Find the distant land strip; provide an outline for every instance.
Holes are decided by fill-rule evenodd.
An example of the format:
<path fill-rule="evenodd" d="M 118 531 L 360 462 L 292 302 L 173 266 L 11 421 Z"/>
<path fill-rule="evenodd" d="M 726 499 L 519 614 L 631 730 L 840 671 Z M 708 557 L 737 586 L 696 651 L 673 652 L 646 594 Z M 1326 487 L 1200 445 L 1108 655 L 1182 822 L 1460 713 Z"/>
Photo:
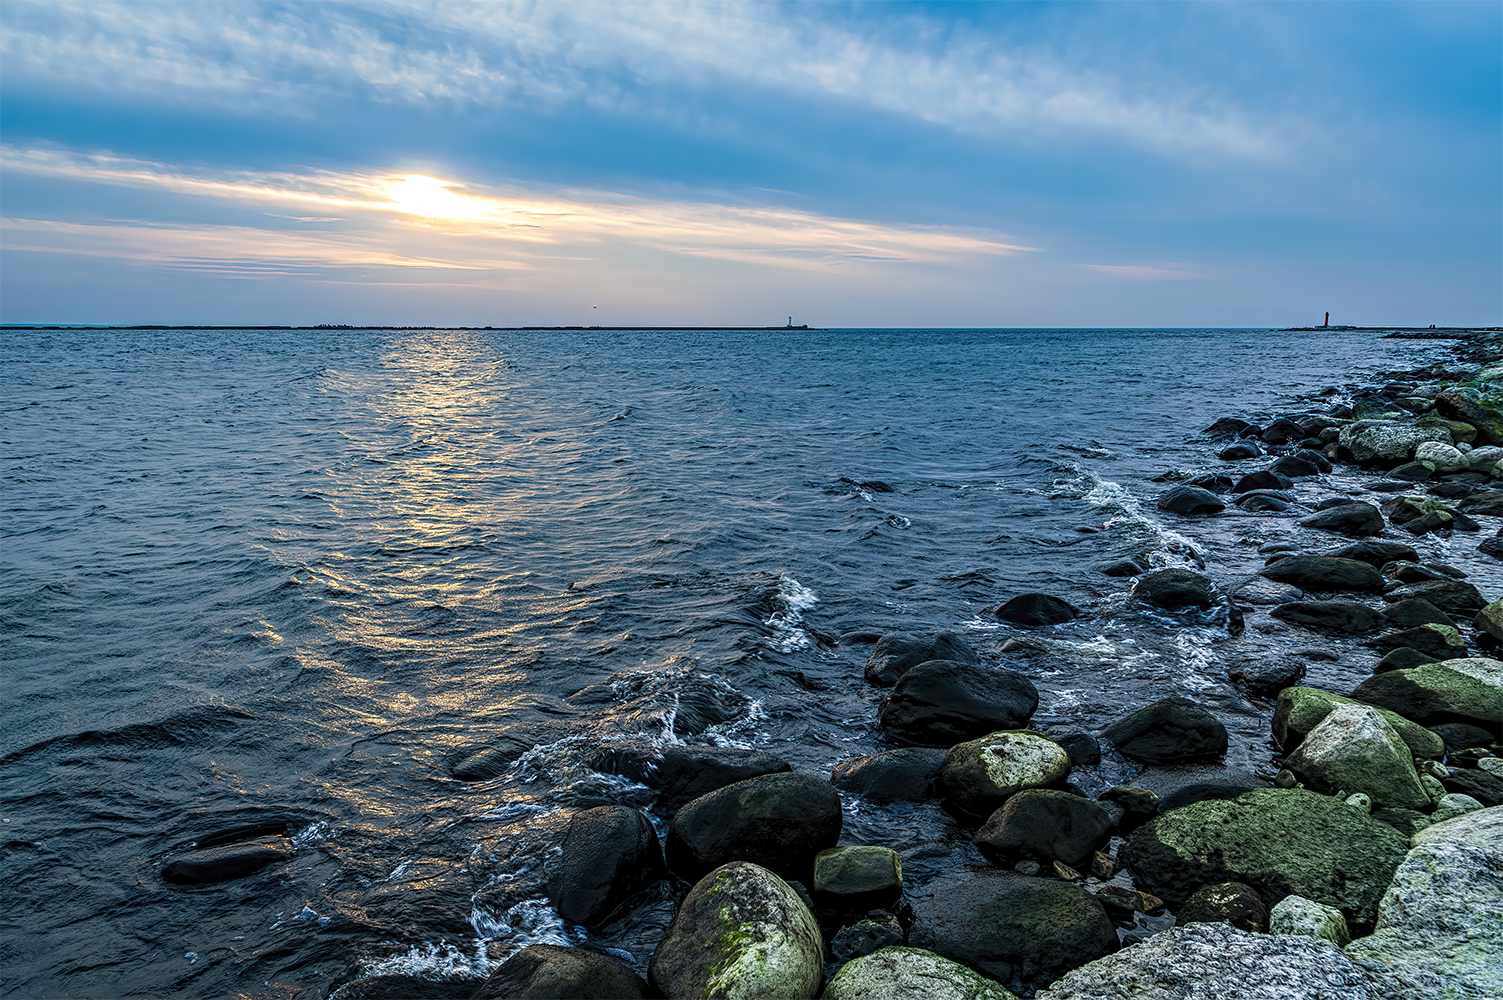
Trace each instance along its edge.
<path fill-rule="evenodd" d="M 228 325 L 178 324 L 101 325 L 89 324 L 0 324 L 0 329 L 11 330 L 317 330 L 374 330 L 407 331 L 433 330 L 448 331 L 477 330 L 524 331 L 732 331 L 821 330 L 825 329 L 806 325 L 756 326 L 665 326 L 643 325 L 621 326 L 454 326 L 411 325 L 401 326 L 334 324 L 300 325 L 248 324 Z"/>

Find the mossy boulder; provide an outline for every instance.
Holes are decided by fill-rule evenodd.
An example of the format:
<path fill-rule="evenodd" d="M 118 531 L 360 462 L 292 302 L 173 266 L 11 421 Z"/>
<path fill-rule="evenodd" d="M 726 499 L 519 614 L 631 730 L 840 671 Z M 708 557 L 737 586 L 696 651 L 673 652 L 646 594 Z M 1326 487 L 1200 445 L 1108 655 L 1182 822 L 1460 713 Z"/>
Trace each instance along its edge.
<path fill-rule="evenodd" d="M 650 962 L 650 982 L 664 996 L 674 998 L 724 998 L 728 1000 L 803 1000 L 818 995 L 823 975 L 823 942 L 819 924 L 794 889 L 767 869 L 739 861 L 716 869 L 696 884 L 683 901 Z"/>
<path fill-rule="evenodd" d="M 830 981 L 822 995 L 823 1000 L 1016 1000 L 1015 995 L 999 983 L 978 974 L 965 966 L 929 951 L 917 948 L 893 946 L 846 963 Z"/>
<path fill-rule="evenodd" d="M 1071 767 L 1067 752 L 1059 744 L 1033 731 L 1020 730 L 999 732 L 955 745 L 946 753 L 940 773 L 940 785 L 946 804 L 955 812 L 978 820 L 988 816 L 1014 794 L 1026 788 L 1042 788 L 1061 781 L 1069 774 Z"/>
<path fill-rule="evenodd" d="M 1496 729 L 1503 720 L 1503 661 L 1482 657 L 1466 657 L 1378 674 L 1365 681 L 1352 692 L 1353 699 L 1388 709 L 1420 724 L 1429 724 L 1462 721 Z"/>
<path fill-rule="evenodd" d="M 1272 721 L 1272 734 L 1281 747 L 1292 751 L 1336 705 L 1357 703 L 1354 699 L 1310 687 L 1290 687 L 1280 692 Z M 1418 724 L 1379 706 L 1380 713 L 1402 738 L 1414 756 L 1425 759 L 1441 759 L 1445 754 L 1445 745 L 1440 736 Z"/>
<path fill-rule="evenodd" d="M 1261 789 L 1227 800 L 1205 800 L 1164 814 L 1137 830 L 1120 856 L 1139 884 L 1172 904 L 1182 902 L 1200 886 L 1236 880 L 1252 886 L 1267 901 L 1273 902 L 1295 893 L 1341 910 L 1353 925 L 1370 927 L 1375 919 L 1377 902 L 1407 850 L 1406 842 L 1392 828 L 1334 798 L 1299 789 Z"/>
<path fill-rule="evenodd" d="M 1364 705 L 1346 704 L 1335 706 L 1286 759 L 1285 766 L 1313 786 L 1328 792 L 1364 793 L 1377 805 L 1420 809 L 1428 807 L 1431 799 L 1421 784 L 1409 749 L 1397 732 L 1374 707 Z"/>
<path fill-rule="evenodd" d="M 831 848 L 820 852 L 815 859 L 811 889 L 816 903 L 823 909 L 851 913 L 865 912 L 874 909 L 895 907 L 902 896 L 902 864 L 897 852 L 887 847 L 872 845 L 853 845 Z"/>

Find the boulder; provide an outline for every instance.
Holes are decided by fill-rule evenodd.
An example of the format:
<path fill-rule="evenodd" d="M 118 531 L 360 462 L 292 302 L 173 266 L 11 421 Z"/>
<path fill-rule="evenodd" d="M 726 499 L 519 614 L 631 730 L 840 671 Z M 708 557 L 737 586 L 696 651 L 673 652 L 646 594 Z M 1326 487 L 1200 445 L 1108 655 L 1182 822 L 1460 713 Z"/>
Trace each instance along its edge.
<path fill-rule="evenodd" d="M 957 744 L 946 753 L 940 774 L 940 785 L 946 804 L 956 813 L 978 819 L 986 817 L 1002 806 L 1009 797 L 1026 788 L 1041 788 L 1061 782 L 1070 772 L 1069 756 L 1062 747 L 1040 734 L 1030 731 L 1008 731 Z"/>
<path fill-rule="evenodd" d="M 903 674 L 881 703 L 878 722 L 891 738 L 901 743 L 934 746 L 946 746 L 1002 729 L 1024 727 L 1038 706 L 1038 691 L 1029 679 L 1015 672 L 948 660 L 933 660 L 918 665 Z"/>
<path fill-rule="evenodd" d="M 1120 815 L 1116 815 L 1114 824 L 1118 832 L 1127 833 L 1157 815 L 1159 811 L 1159 796 L 1152 790 L 1133 785 L 1118 785 L 1107 789 L 1100 797 L 1100 802 L 1115 811 L 1120 810 Z"/>
<path fill-rule="evenodd" d="M 902 895 L 903 881 L 901 860 L 895 851 L 884 846 L 858 845 L 829 848 L 815 856 L 811 890 L 816 903 L 824 910 L 845 913 L 862 913 L 875 909 L 891 909 L 896 907 Z"/>
<path fill-rule="evenodd" d="M 1415 448 L 1414 459 L 1430 466 L 1437 472 L 1443 474 L 1462 470 L 1467 467 L 1467 459 L 1463 453 L 1450 444 L 1437 441 L 1419 443 Z"/>
<path fill-rule="evenodd" d="M 1240 882 L 1229 882 L 1202 887 L 1195 891 L 1176 912 L 1177 924 L 1204 923 L 1224 923 L 1245 931 L 1262 932 L 1267 931 L 1269 916 L 1268 907 L 1255 889 Z"/>
<path fill-rule="evenodd" d="M 1329 941 L 1339 946 L 1347 944 L 1351 939 L 1345 918 L 1340 911 L 1297 895 L 1289 895 L 1279 902 L 1269 914 L 1268 933 L 1273 934 L 1293 934 Z"/>
<path fill-rule="evenodd" d="M 1058 860 L 1073 868 L 1088 866 L 1094 852 L 1106 843 L 1111 825 L 1109 813 L 1095 802 L 1068 792 L 1051 789 L 1034 788 L 1018 791 L 995 811 L 975 835 L 975 842 L 987 856 L 1001 863 L 1010 863 L 1020 858 L 1029 858 L 1048 864 Z"/>
<path fill-rule="evenodd" d="M 1260 575 L 1272 580 L 1293 585 L 1307 591 L 1337 591 L 1341 590 L 1382 591 L 1384 579 L 1378 569 L 1369 563 L 1354 559 L 1326 556 L 1290 556 L 1277 560 L 1260 571 Z"/>
<path fill-rule="evenodd" d="M 1347 794 L 1362 793 L 1379 805 L 1419 809 L 1428 807 L 1431 799 L 1420 783 L 1408 746 L 1377 710 L 1365 705 L 1344 704 L 1334 706 L 1285 760 L 1285 766 L 1314 787 L 1328 791 L 1344 790 Z"/>
<path fill-rule="evenodd" d="M 1503 447 L 1493 446 L 1476 447 L 1467 454 L 1469 470 L 1485 474 L 1489 473 L 1503 458 Z"/>
<path fill-rule="evenodd" d="M 577 948 L 536 943 L 517 951 L 491 973 L 473 996 L 477 1000 L 554 1000 L 558 998 L 579 998 L 583 1000 L 638 1000 L 649 995 L 642 979 L 620 962 L 607 956 Z"/>
<path fill-rule="evenodd" d="M 1292 485 L 1288 479 L 1267 470 L 1261 470 L 1243 476 L 1232 485 L 1230 492 L 1238 495 L 1252 491 L 1279 491 L 1287 489 Z"/>
<path fill-rule="evenodd" d="M 829 783 L 804 773 L 792 772 L 749 778 L 695 799 L 676 813 L 671 824 L 667 851 L 669 867 L 687 880 L 695 880 L 712 869 L 736 861 L 749 861 L 795 881 L 807 881 L 815 854 L 837 843 L 843 823 L 839 794 Z"/>
<path fill-rule="evenodd" d="M 1105 575 L 1113 577 L 1131 577 L 1139 575 L 1147 571 L 1147 566 L 1134 559 L 1129 558 L 1101 563 L 1099 567 L 1101 572 Z"/>
<path fill-rule="evenodd" d="M 911 747 L 884 751 L 839 762 L 832 768 L 831 781 L 839 790 L 856 794 L 874 802 L 927 799 L 936 796 L 939 771 L 947 752 L 943 748 Z"/>
<path fill-rule="evenodd" d="M 1442 785 L 1448 792 L 1467 795 L 1487 807 L 1503 805 L 1503 779 L 1480 770 L 1467 768 L 1453 768 L 1447 776 L 1441 779 Z"/>
<path fill-rule="evenodd" d="M 1259 512 L 1274 512 L 1281 513 L 1294 509 L 1293 498 L 1281 492 L 1266 490 L 1252 490 L 1236 496 L 1234 503 L 1244 510 Z"/>
<path fill-rule="evenodd" d="M 922 949 L 893 946 L 846 963 L 828 983 L 822 995 L 823 1000 L 1016 1000 L 1016 996 L 1000 984 L 982 976 L 963 965 Z"/>
<path fill-rule="evenodd" d="M 625 741 L 605 745 L 590 757 L 589 766 L 598 772 L 621 775 L 655 790 L 657 794 L 657 808 L 670 815 L 692 800 L 726 786 L 758 775 L 789 772 L 790 766 L 786 760 L 760 751 L 727 747 L 690 745 L 660 745 Z"/>
<path fill-rule="evenodd" d="M 921 663 L 933 660 L 946 660 L 969 663 L 981 663 L 981 656 L 965 640 L 951 632 L 941 632 L 931 635 L 918 637 L 901 633 L 890 633 L 882 636 L 874 646 L 865 666 L 865 678 L 874 685 L 891 686 L 908 670 Z"/>
<path fill-rule="evenodd" d="M 1185 515 L 1214 514 L 1224 510 L 1226 505 L 1214 494 L 1201 488 L 1182 485 L 1170 488 L 1160 495 L 1157 500 L 1158 510 Z"/>
<path fill-rule="evenodd" d="M 1353 964 L 1335 944 L 1302 936 L 1273 936 L 1249 932 L 1221 923 L 1194 923 L 1173 928 L 1068 974 L 1038 996 L 1038 1000 L 1268 1000 L 1391 1000 L 1414 995 L 1404 993 L 1401 984 Z"/>
<path fill-rule="evenodd" d="M 1334 798 L 1299 789 L 1270 788 L 1248 792 L 1233 800 L 1209 800 L 1164 813 L 1137 830 L 1120 856 L 1138 884 L 1172 904 L 1185 901 L 1199 887 L 1233 880 L 1252 886 L 1268 902 L 1294 893 L 1340 909 L 1355 926 L 1372 926 L 1378 899 L 1404 855 L 1406 843 L 1392 828 Z"/>
<path fill-rule="evenodd" d="M 820 925 L 798 894 L 775 874 L 754 864 L 739 862 L 719 867 L 700 880 L 684 899 L 650 961 L 649 974 L 653 987 L 666 997 L 720 997 L 729 1000 L 760 1000 L 764 998 L 808 998 L 818 994 L 823 977 L 823 941 Z"/>
<path fill-rule="evenodd" d="M 1274 461 L 1268 468 L 1271 473 L 1289 478 L 1301 478 L 1319 475 L 1323 470 L 1320 464 L 1303 455 L 1295 454 L 1282 457 Z M 1329 461 L 1324 464 L 1329 470 Z M 1315 454 L 1307 451 L 1304 455 Z"/>
<path fill-rule="evenodd" d="M 1053 734 L 1050 738 L 1064 749 L 1069 757 L 1072 767 L 1091 766 L 1100 763 L 1101 751 L 1099 741 L 1087 733 Z"/>
<path fill-rule="evenodd" d="M 1265 443 L 1276 445 L 1282 445 L 1298 440 L 1304 436 L 1304 430 L 1297 421 L 1288 417 L 1280 417 L 1264 428 L 1260 436 Z"/>
<path fill-rule="evenodd" d="M 1311 687 L 1292 687 L 1280 692 L 1272 721 L 1272 735 L 1280 746 L 1291 752 L 1337 705 L 1357 704 L 1355 700 Z M 1380 714 L 1405 742 L 1413 756 L 1424 759 L 1439 759 L 1445 755 L 1445 744 L 1434 732 L 1393 712 L 1380 708 Z"/>
<path fill-rule="evenodd" d="M 1406 543 L 1369 538 L 1361 540 L 1324 554 L 1331 557 L 1359 560 L 1380 568 L 1386 564 L 1398 560 L 1417 561 L 1418 555 L 1413 546 Z"/>
<path fill-rule="evenodd" d="M 1227 676 L 1237 688 L 1253 696 L 1263 698 L 1276 697 L 1282 689 L 1296 685 L 1306 675 L 1307 667 L 1302 659 L 1295 657 L 1285 657 L 1268 661 L 1251 659 L 1230 667 Z"/>
<path fill-rule="evenodd" d="M 1428 601 L 1417 597 L 1388 604 L 1379 614 L 1388 628 L 1405 629 L 1425 624 L 1453 625 L 1451 618 Z"/>
<path fill-rule="evenodd" d="M 1132 594 L 1136 599 L 1166 610 L 1177 611 L 1186 608 L 1208 608 L 1215 602 L 1215 586 L 1208 578 L 1191 570 L 1177 567 L 1170 567 L 1156 570 L 1146 574 L 1134 583 Z"/>
<path fill-rule="evenodd" d="M 1051 595 L 1039 593 L 1026 593 L 1014 597 L 997 608 L 994 613 L 997 618 L 1010 624 L 1028 627 L 1048 626 L 1073 620 L 1081 615 L 1080 610 L 1062 599 Z"/>
<path fill-rule="evenodd" d="M 1271 616 L 1294 624 L 1350 634 L 1360 634 L 1373 631 L 1381 625 L 1380 613 L 1364 605 L 1348 601 L 1302 601 L 1288 603 L 1274 608 L 1269 612 Z"/>
<path fill-rule="evenodd" d="M 1218 453 L 1218 458 L 1224 461 L 1236 461 L 1259 457 L 1264 453 L 1259 446 L 1250 441 L 1241 441 L 1221 449 Z"/>
<path fill-rule="evenodd" d="M 1228 745 L 1226 729 L 1213 715 L 1187 698 L 1173 697 L 1161 700 L 1136 711 L 1108 726 L 1100 735 L 1115 745 L 1119 752 L 1135 760 L 1146 762 L 1176 761 L 1226 753 Z"/>
<path fill-rule="evenodd" d="M 1468 749 L 1485 747 L 1498 740 L 1498 732 L 1468 723 L 1442 723 L 1430 727 L 1435 734 L 1441 737 L 1447 750 L 1454 754 Z"/>
<path fill-rule="evenodd" d="M 885 947 L 901 945 L 905 938 L 905 930 L 894 913 L 875 911 L 869 915 L 843 927 L 830 938 L 828 961 L 835 963 L 845 963 L 859 957 L 872 954 Z"/>
<path fill-rule="evenodd" d="M 1390 420 L 1357 420 L 1341 428 L 1337 443 L 1359 463 L 1394 462 L 1408 459 L 1419 444 L 1426 441 L 1440 441 L 1450 444 L 1451 438 L 1448 430 L 1432 426 L 1422 426 Z"/>
<path fill-rule="evenodd" d="M 1367 646 L 1385 652 L 1408 647 L 1423 656 L 1426 662 L 1430 662 L 1465 657 L 1467 653 L 1465 641 L 1457 630 L 1449 624 L 1428 623 L 1410 628 L 1381 635 L 1365 642 Z"/>
<path fill-rule="evenodd" d="M 1112 923 L 1099 901 L 1077 886 L 1055 880 L 1035 878 L 993 868 L 971 868 L 945 872 L 909 893 L 914 915 L 908 943 L 958 961 L 1000 982 L 1048 983 L 1065 972 L 1116 950 L 1118 940 Z"/>
<path fill-rule="evenodd" d="M 1332 506 L 1299 521 L 1301 526 L 1335 532 L 1353 537 L 1362 537 L 1381 534 L 1387 525 L 1379 508 L 1363 501 Z"/>
<path fill-rule="evenodd" d="M 1399 669 L 1406 669 L 1430 662 L 1434 659 L 1408 646 L 1389 650 L 1373 667 L 1374 673 L 1381 673 Z"/>
<path fill-rule="evenodd" d="M 1489 489 L 1474 493 L 1458 502 L 1455 509 L 1472 515 L 1503 517 L 1503 490 Z M 1489 450 L 1498 452 L 1498 458 L 1503 461 L 1503 448 L 1494 448 Z"/>
<path fill-rule="evenodd" d="M 1202 434 L 1214 438 L 1238 438 L 1246 432 L 1255 429 L 1254 425 L 1243 419 L 1234 417 L 1224 417 L 1218 419 L 1209 426 L 1202 430 Z"/>
<path fill-rule="evenodd" d="M 606 922 L 631 897 L 667 875 L 658 838 L 650 821 L 639 810 L 619 805 L 607 805 L 581 811 L 572 817 L 562 845 L 562 852 L 548 880 L 548 895 L 567 922 L 593 928 Z"/>
<path fill-rule="evenodd" d="M 1212 473 L 1195 476 L 1186 481 L 1186 485 L 1202 488 L 1215 493 L 1226 493 L 1231 487 L 1234 481 L 1228 476 Z"/>
<path fill-rule="evenodd" d="M 1359 685 L 1352 695 L 1354 699 L 1388 709 L 1420 724 L 1462 721 L 1496 729 L 1503 720 L 1503 661 L 1482 657 L 1468 657 L 1375 675 Z"/>
<path fill-rule="evenodd" d="M 244 877 L 269 866 L 291 860 L 293 851 L 290 841 L 283 837 L 262 837 L 208 846 L 176 855 L 165 862 L 161 870 L 161 877 L 165 882 L 185 885 L 218 883 Z"/>
<path fill-rule="evenodd" d="M 1491 636 L 1503 642 L 1503 600 L 1498 600 L 1477 611 L 1473 619 L 1474 627 L 1480 632 Z"/>
<path fill-rule="evenodd" d="M 1353 941 L 1345 951 L 1350 960 L 1371 970 L 1394 976 L 1409 985 L 1409 996 L 1503 997 L 1503 935 L 1500 931 L 1500 916 L 1503 912 L 1503 807 L 1492 807 L 1430 826 L 1412 836 L 1413 847 L 1401 863 L 1380 903 L 1377 927 L 1372 935 Z"/>
<path fill-rule="evenodd" d="M 1446 417 L 1470 424 L 1477 429 L 1479 441 L 1492 445 L 1503 445 L 1503 416 L 1479 400 L 1474 399 L 1464 390 L 1452 386 L 1438 393 L 1435 400 L 1437 410 Z"/>
<path fill-rule="evenodd" d="M 1471 616 L 1488 604 L 1474 585 L 1458 580 L 1440 579 L 1423 581 L 1385 590 L 1384 599 L 1391 603 L 1414 598 L 1424 599 L 1442 611 L 1458 617 Z"/>

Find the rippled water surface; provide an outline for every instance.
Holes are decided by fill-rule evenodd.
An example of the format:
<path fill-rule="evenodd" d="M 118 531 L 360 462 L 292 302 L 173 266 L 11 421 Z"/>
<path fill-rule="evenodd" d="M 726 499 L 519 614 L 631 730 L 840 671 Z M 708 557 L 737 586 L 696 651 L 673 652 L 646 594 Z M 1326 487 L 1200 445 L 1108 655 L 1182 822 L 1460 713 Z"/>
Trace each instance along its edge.
<path fill-rule="evenodd" d="M 1055 592 L 1090 614 L 1043 637 L 1052 656 L 1018 663 L 1043 691 L 1037 726 L 1089 731 L 1165 693 L 1191 693 L 1228 722 L 1236 764 L 1266 765 L 1266 707 L 1246 703 L 1224 683 L 1227 659 L 1325 643 L 1334 658 L 1311 663 L 1337 685 L 1372 659 L 1274 623 L 1229 641 L 1224 622 L 1148 620 L 1123 600 L 1127 582 L 1100 574 L 1101 561 L 1144 552 L 1161 565 L 1200 558 L 1228 589 L 1253 571 L 1259 542 L 1301 533 L 1288 517 L 1244 514 L 1166 524 L 1151 503 L 1159 473 L 1217 465 L 1197 430 L 1222 415 L 1293 409 L 1292 397 L 1442 357 L 1444 347 L 1363 334 L 1229 330 L 617 332 L 613 331 L 4 331 L 3 368 L 3 789 L 5 908 L 0 993 L 19 996 L 320 996 L 364 969 L 453 969 L 477 974 L 519 945 L 545 939 L 603 948 L 641 967 L 673 910 L 667 893 L 594 936 L 564 925 L 543 897 L 542 873 L 572 810 L 606 801 L 652 806 L 651 791 L 588 768 L 590 750 L 623 737 L 758 746 L 812 772 L 883 745 L 874 721 L 881 694 L 861 678 L 867 647 L 832 643 L 851 629 L 960 630 L 989 655 L 1010 635 L 988 612 L 1019 591 Z M 240 880 L 192 889 L 162 883 L 161 861 L 211 832 L 271 817 L 296 833 L 294 860 Z M 968 835 L 932 805 L 876 806 L 850 799 L 845 839 L 900 847 L 910 879 L 975 859 Z M 499 748 L 497 777 L 467 784 L 450 778 L 450 762 L 483 745 Z M 1339 476 L 1299 487 L 1309 500 L 1356 485 Z M 1085 782 L 1114 783 L 1133 769 L 1111 758 Z M 1460 559 L 1465 546 L 1429 538 L 1430 553 Z"/>

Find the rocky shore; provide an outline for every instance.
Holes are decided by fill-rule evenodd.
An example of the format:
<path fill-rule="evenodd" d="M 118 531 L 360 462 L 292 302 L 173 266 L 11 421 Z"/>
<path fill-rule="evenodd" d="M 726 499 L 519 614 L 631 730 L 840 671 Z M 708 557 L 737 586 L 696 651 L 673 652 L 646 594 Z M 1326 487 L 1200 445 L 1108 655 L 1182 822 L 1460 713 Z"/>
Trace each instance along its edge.
<path fill-rule="evenodd" d="M 1276 778 L 1210 765 L 1201 780 L 1095 789 L 1071 777 L 1110 752 L 1147 767 L 1217 762 L 1228 749 L 1227 729 L 1207 708 L 1179 696 L 1137 707 L 1097 733 L 1031 730 L 1040 694 L 1019 666 L 1043 651 L 1026 637 L 984 651 L 959 634 L 848 633 L 842 644 L 870 644 L 865 680 L 885 690 L 877 720 L 891 748 L 838 762 L 829 775 L 798 772 L 774 755 L 719 746 L 614 747 L 593 764 L 658 790 L 657 821 L 625 804 L 578 811 L 549 870 L 548 894 L 566 922 L 588 928 L 616 919 L 666 879 L 681 900 L 644 977 L 609 954 L 540 944 L 513 953 L 483 981 L 386 975 L 353 980 L 331 994 L 343 1000 L 407 997 L 751 997 L 851 1000 L 1065 998 L 1474 998 L 1503 996 L 1503 337 L 1491 330 L 1460 339 L 1454 360 L 1264 420 L 1232 414 L 1206 429 L 1206 470 L 1167 480 L 1156 506 L 1193 537 L 1196 520 L 1254 511 L 1293 518 L 1330 544 L 1314 548 L 1268 545 L 1256 603 L 1190 566 L 1105 565 L 1135 600 L 1170 616 L 1218 610 L 1233 633 L 1255 612 L 1311 632 L 1358 638 L 1371 652 L 1373 674 L 1348 692 L 1301 685 L 1303 668 L 1283 663 L 1239 663 L 1230 680 L 1268 705 Z M 989 862 L 912 884 L 896 851 L 881 843 L 841 844 L 844 806 L 853 796 L 870 803 L 938 799 Z M 230 879 L 282 861 L 285 839 L 275 830 L 234 831 L 166 862 L 163 879 L 186 884 Z M 1019 594 L 996 607 L 997 619 L 1038 635 L 1083 613 L 1054 594 Z M 1368 500 L 1335 493 L 1305 510 L 1290 491 L 1339 467 L 1363 469 Z M 1486 578 L 1419 555 L 1417 538 L 1448 535 L 1501 568 Z M 484 761 L 457 761 L 455 775 L 486 773 Z"/>

